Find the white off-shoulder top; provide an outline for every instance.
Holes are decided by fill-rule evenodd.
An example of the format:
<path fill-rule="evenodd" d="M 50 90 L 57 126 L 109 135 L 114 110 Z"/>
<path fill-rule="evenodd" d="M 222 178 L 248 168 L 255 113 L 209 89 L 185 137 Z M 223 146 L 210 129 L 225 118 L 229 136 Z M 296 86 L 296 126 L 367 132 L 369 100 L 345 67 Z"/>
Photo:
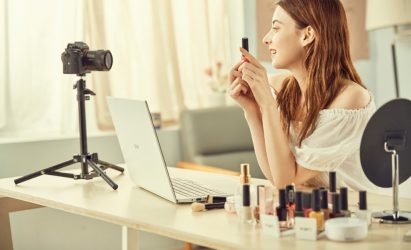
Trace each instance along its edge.
<path fill-rule="evenodd" d="M 309 169 L 323 172 L 323 173 L 307 182 L 307 184 L 317 186 L 328 186 L 328 172 L 332 171 L 336 171 L 337 175 L 337 186 L 346 186 L 354 190 L 361 190 L 376 191 L 378 187 L 371 183 L 365 175 L 362 169 L 360 161 L 360 145 L 363 132 L 369 120 L 376 109 L 373 95 L 370 91 L 370 101 L 364 108 L 358 109 L 324 109 L 320 111 L 316 127 L 313 133 L 307 137 L 302 142 L 301 147 L 298 147 L 298 129 L 292 124 L 290 128 L 289 147 L 294 156 L 297 163 L 302 167 Z M 276 96 L 274 90 L 273 91 L 274 99 Z M 300 121 L 297 128 L 301 123 Z"/>

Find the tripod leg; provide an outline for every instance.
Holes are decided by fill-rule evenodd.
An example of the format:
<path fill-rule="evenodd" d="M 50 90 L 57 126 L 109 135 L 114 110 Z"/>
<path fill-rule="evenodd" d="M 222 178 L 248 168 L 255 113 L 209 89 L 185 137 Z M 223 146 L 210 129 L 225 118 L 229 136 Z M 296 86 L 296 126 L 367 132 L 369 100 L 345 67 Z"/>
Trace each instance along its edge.
<path fill-rule="evenodd" d="M 90 165 L 91 169 L 92 167 L 94 171 L 95 171 L 115 190 L 118 188 L 118 185 L 111 180 L 100 168 L 100 167 L 96 165 L 96 163 L 90 160 L 87 160 L 87 161 Z"/>
<path fill-rule="evenodd" d="M 124 172 L 124 168 L 120 167 L 115 165 L 101 160 L 97 160 L 97 163 L 106 167 L 109 168 L 116 170 L 123 173 Z"/>
<path fill-rule="evenodd" d="M 73 174 L 61 172 L 56 171 L 45 173 L 48 175 L 56 176 L 65 177 L 69 178 L 76 179 L 75 175 Z"/>
<path fill-rule="evenodd" d="M 69 165 L 77 163 L 78 162 L 73 159 L 66 161 L 48 168 L 32 173 L 25 176 L 23 176 L 14 180 L 15 184 L 19 184 L 20 183 L 31 179 L 37 177 L 41 175 L 47 174 L 54 171 Z"/>

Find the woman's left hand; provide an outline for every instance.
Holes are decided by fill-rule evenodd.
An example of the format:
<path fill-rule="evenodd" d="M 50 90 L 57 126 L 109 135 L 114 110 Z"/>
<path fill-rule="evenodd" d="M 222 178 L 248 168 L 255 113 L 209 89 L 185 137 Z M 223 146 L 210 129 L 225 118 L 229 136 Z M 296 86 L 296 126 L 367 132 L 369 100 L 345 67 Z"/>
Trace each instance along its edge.
<path fill-rule="evenodd" d="M 276 106 L 276 103 L 271 92 L 270 86 L 268 80 L 266 69 L 246 50 L 242 48 L 239 49 L 248 62 L 243 63 L 238 70 L 242 72 L 242 78 L 249 86 L 254 96 L 256 101 L 260 108 L 264 108 Z"/>

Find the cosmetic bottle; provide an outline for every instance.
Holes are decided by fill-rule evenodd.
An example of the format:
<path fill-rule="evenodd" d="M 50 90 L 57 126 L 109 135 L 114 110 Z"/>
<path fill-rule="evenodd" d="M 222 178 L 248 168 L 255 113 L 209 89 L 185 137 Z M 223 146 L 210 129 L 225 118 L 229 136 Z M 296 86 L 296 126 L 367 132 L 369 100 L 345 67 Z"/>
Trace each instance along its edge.
<path fill-rule="evenodd" d="M 359 210 L 355 212 L 355 217 L 365 220 L 367 223 L 369 228 L 371 226 L 372 218 L 371 214 L 372 214 L 370 210 L 367 209 L 367 195 L 366 191 L 359 191 Z"/>
<path fill-rule="evenodd" d="M 253 221 L 252 210 L 250 202 L 250 186 L 249 184 L 245 184 L 241 187 L 243 187 L 242 194 L 243 195 L 242 200 L 242 206 L 240 212 L 240 217 L 242 222 L 247 223 L 252 223 Z"/>
<path fill-rule="evenodd" d="M 311 212 L 311 193 L 305 192 L 303 192 L 302 195 L 302 205 L 304 213 L 304 217 L 309 217 L 309 213 Z"/>
<path fill-rule="evenodd" d="M 281 228 L 287 228 L 288 226 L 288 213 L 286 205 L 286 194 L 285 189 L 279 189 L 279 204 L 277 208 L 276 206 L 276 214 L 278 218 L 279 223 Z"/>
<path fill-rule="evenodd" d="M 341 212 L 340 207 L 340 197 L 338 193 L 334 193 L 332 196 L 332 210 L 329 216 L 330 219 L 333 218 L 345 217 L 345 214 Z"/>
<path fill-rule="evenodd" d="M 332 195 L 335 193 L 337 193 L 336 190 L 336 173 L 335 171 L 331 171 L 330 173 L 329 171 L 329 186 L 328 199 L 331 203 L 332 199 Z"/>
<path fill-rule="evenodd" d="M 309 214 L 309 218 L 314 218 L 316 221 L 317 228 L 317 232 L 320 232 L 324 230 L 324 215 L 322 211 L 321 212 L 320 195 L 320 190 L 318 189 L 313 189 L 312 192 L 312 200 L 311 198 L 312 203 L 311 210 Z"/>
<path fill-rule="evenodd" d="M 236 212 L 235 205 L 235 201 L 234 196 L 231 196 L 227 197 L 224 207 L 227 212 L 233 214 L 237 213 Z"/>
<path fill-rule="evenodd" d="M 329 219 L 330 209 L 329 211 L 328 202 L 328 191 L 326 190 L 320 190 L 321 198 L 321 211 L 323 212 L 324 216 L 324 221 Z"/>
<path fill-rule="evenodd" d="M 260 206 L 260 202 L 261 204 L 263 200 L 264 202 L 265 196 L 266 195 L 261 196 L 259 195 L 264 193 L 265 192 L 260 193 L 260 189 L 264 190 L 265 188 L 265 186 L 263 185 L 257 185 L 257 197 L 256 202 L 257 200 L 257 205 L 253 207 L 253 215 L 256 223 L 259 223 L 260 219 L 260 212 L 261 214 Z"/>
<path fill-rule="evenodd" d="M 341 211 L 344 215 L 346 217 L 351 217 L 351 213 L 348 209 L 348 189 L 345 187 L 341 187 L 340 189 Z"/>
<path fill-rule="evenodd" d="M 288 211 L 288 216 L 290 220 L 291 224 L 293 222 L 295 207 L 295 192 L 294 185 L 287 185 L 286 188 L 286 204 Z"/>
<path fill-rule="evenodd" d="M 263 214 L 272 215 L 274 214 L 273 203 L 273 190 L 271 186 L 259 186 L 257 192 L 258 190 L 259 198 L 259 209 L 260 215 Z"/>
<path fill-rule="evenodd" d="M 296 191 L 298 192 L 295 192 L 295 207 L 294 216 L 297 217 L 305 217 L 303 208 L 302 203 L 302 194 L 304 194 L 300 191 Z"/>
<path fill-rule="evenodd" d="M 250 185 L 250 180 L 251 182 L 250 168 L 249 164 L 245 163 L 244 163 L 240 165 L 240 183 L 237 185 L 235 193 L 235 205 L 237 213 L 238 215 L 240 212 L 240 211 L 242 204 L 242 197 L 243 197 L 242 193 L 243 189 L 243 185 L 246 184 Z M 253 187 L 250 186 L 250 197 L 252 194 Z"/>

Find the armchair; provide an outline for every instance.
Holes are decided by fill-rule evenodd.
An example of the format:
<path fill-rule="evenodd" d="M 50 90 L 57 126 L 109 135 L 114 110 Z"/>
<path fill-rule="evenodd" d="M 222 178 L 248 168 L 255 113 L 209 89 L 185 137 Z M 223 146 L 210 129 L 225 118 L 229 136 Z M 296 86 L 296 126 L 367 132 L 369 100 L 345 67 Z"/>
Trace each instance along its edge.
<path fill-rule="evenodd" d="M 242 109 L 237 106 L 227 106 L 221 107 L 191 110 L 186 110 L 181 113 L 180 121 L 181 137 L 182 161 L 177 164 L 177 167 L 181 167 L 195 169 L 202 171 L 209 171 L 232 175 L 239 174 L 240 163 L 249 163 L 252 177 L 260 178 L 264 177 L 258 165 L 254 150 L 250 132 L 243 113 Z"/>

